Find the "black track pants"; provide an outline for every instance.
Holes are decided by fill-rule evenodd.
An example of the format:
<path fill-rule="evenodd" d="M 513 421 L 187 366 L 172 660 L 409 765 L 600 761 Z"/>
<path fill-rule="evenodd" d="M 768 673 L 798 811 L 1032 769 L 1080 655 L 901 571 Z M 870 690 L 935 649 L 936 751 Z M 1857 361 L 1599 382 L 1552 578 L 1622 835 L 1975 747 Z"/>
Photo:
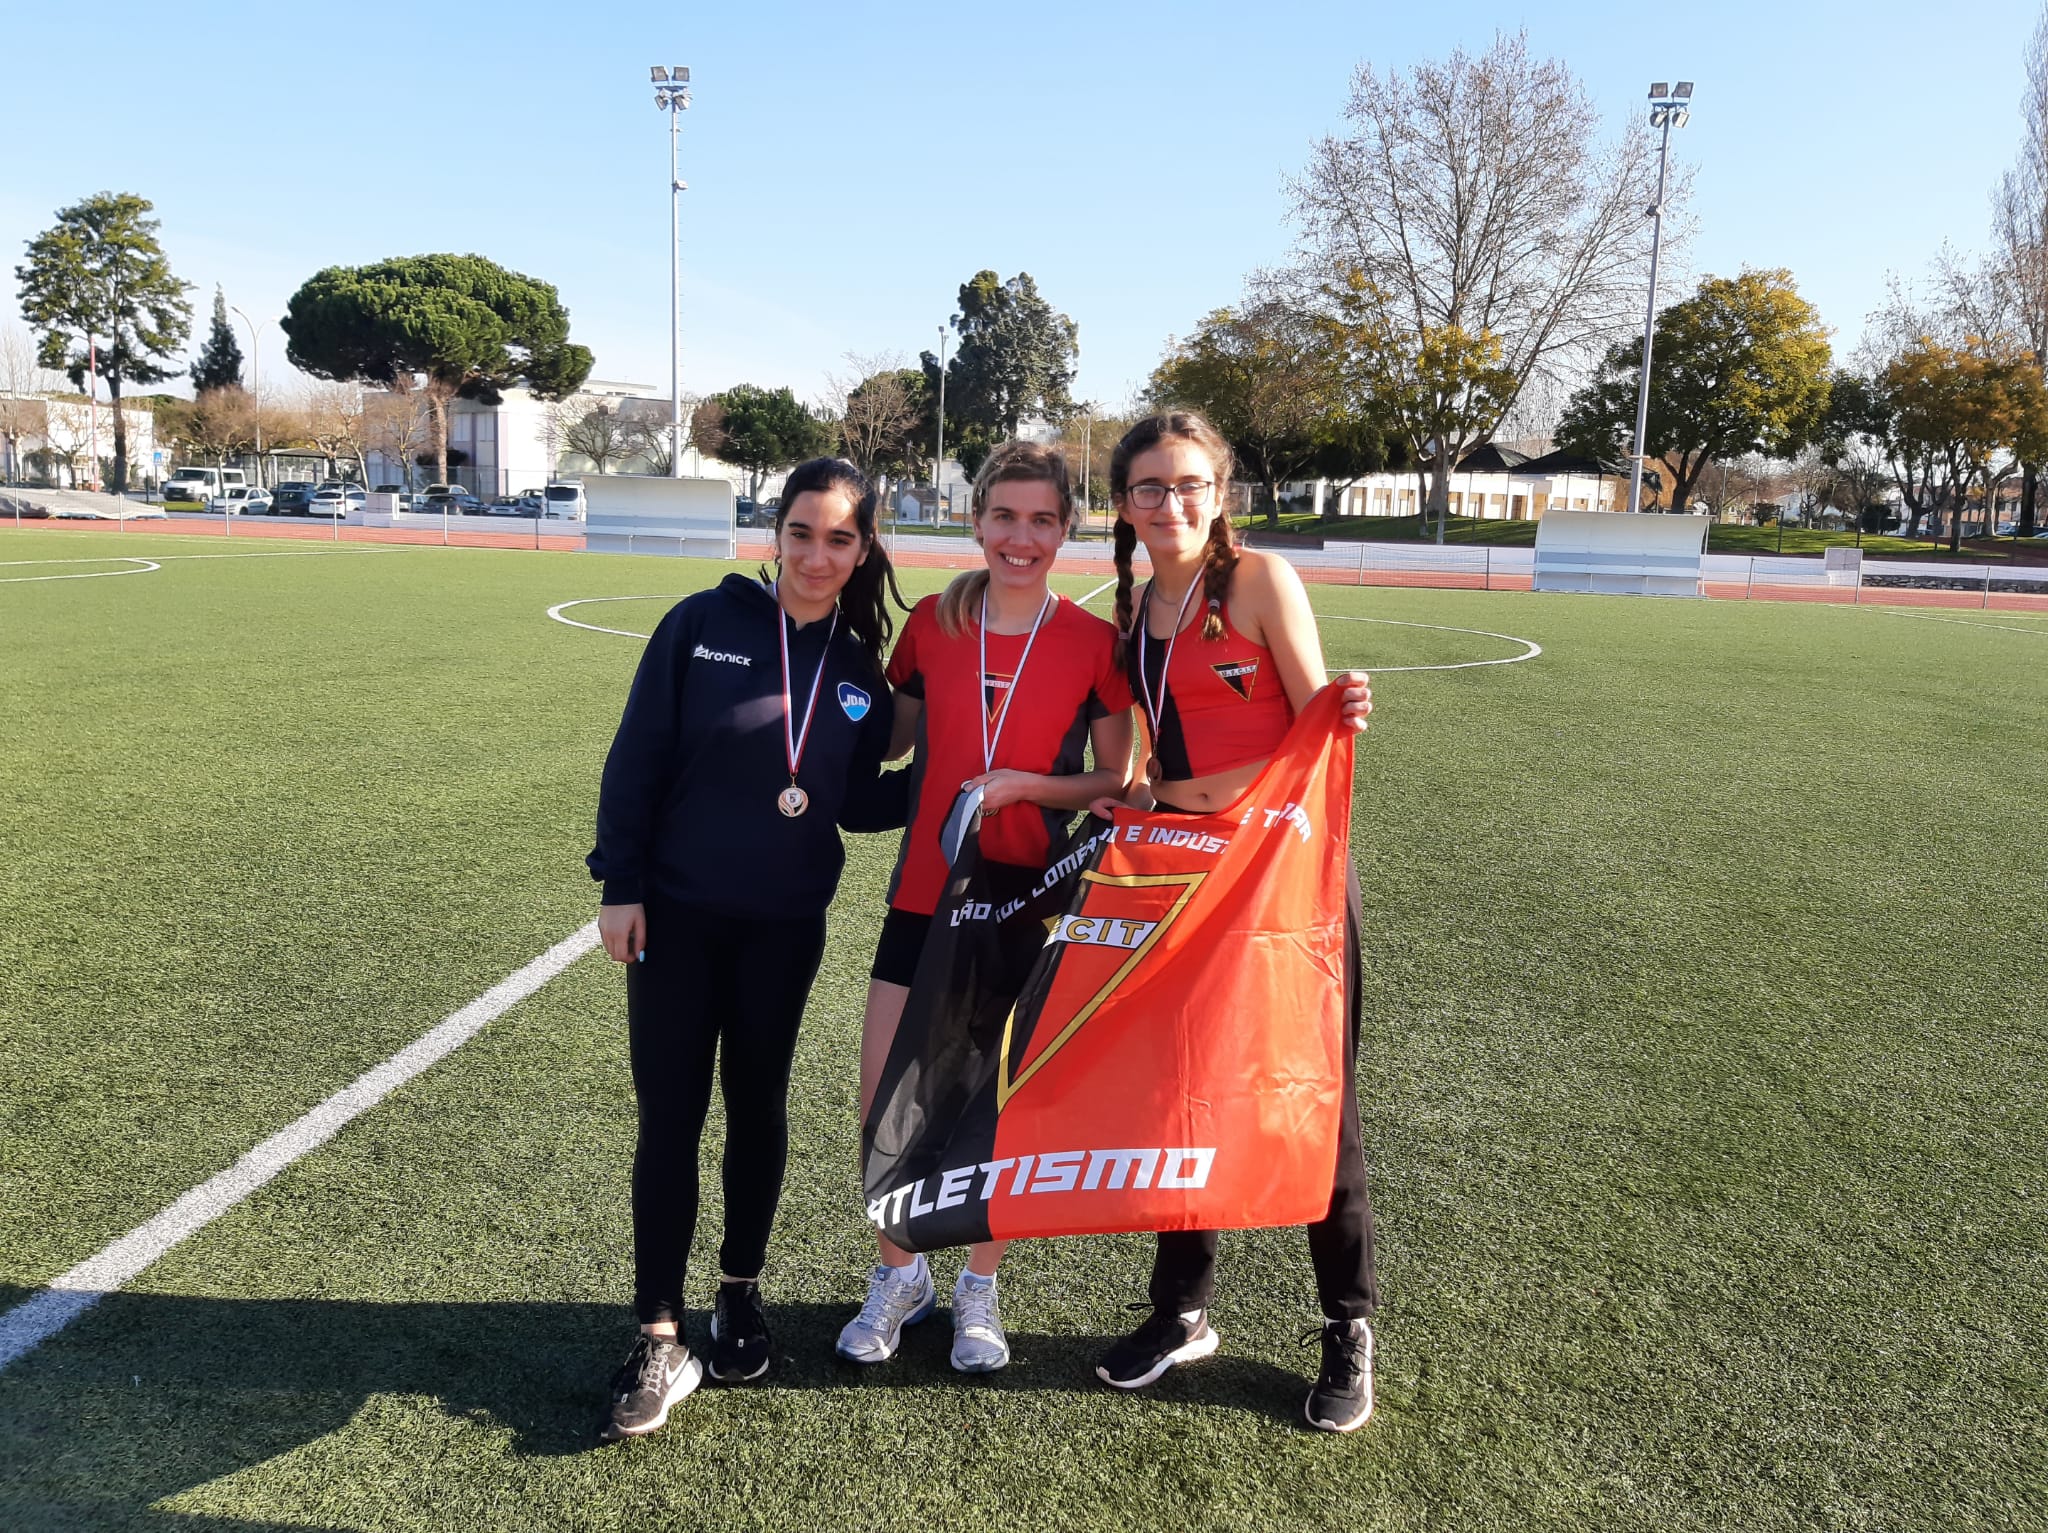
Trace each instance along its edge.
<path fill-rule="evenodd" d="M 1347 1039 L 1340 1137 L 1329 1207 L 1324 1217 L 1306 1228 L 1322 1313 L 1333 1320 L 1369 1317 L 1378 1303 L 1373 1228 L 1366 1168 L 1363 1158 L 1354 1076 L 1355 1058 L 1359 1041 L 1361 992 L 1360 896 L 1355 869 L 1347 872 L 1347 949 L 1345 970 Z M 1160 1233 L 1148 1295 L 1153 1306 L 1185 1313 L 1210 1306 L 1220 1236 L 1212 1230 Z"/>
<path fill-rule="evenodd" d="M 825 915 L 779 920 L 735 917 L 693 907 L 650 901 L 645 961 L 627 964 L 629 1040 L 639 1126 L 632 1181 L 635 1252 L 635 1306 L 641 1323 L 682 1319 L 686 1270 L 699 1204 L 698 1154 L 717 1060 L 727 1125 L 722 1171 L 725 1213 L 720 1269 L 734 1278 L 759 1276 L 782 1184 L 787 1151 L 787 1091 L 800 1021 L 824 950 Z"/>

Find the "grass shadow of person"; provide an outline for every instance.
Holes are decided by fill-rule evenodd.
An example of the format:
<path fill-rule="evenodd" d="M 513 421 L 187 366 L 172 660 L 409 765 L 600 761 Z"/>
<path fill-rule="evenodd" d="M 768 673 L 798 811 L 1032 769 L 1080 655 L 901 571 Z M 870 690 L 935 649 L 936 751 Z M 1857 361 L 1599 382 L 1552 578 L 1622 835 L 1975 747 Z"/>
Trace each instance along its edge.
<path fill-rule="evenodd" d="M 623 1306 L 580 1302 L 414 1303 L 280 1299 L 225 1299 L 122 1293 L 107 1297 L 62 1333 L 0 1374 L 0 1528 L 262 1528 L 158 1508 L 164 1500 L 294 1451 L 344 1427 L 376 1395 L 431 1399 L 449 1417 L 508 1430 L 513 1455 L 546 1459 L 597 1450 L 610 1375 L 630 1343 L 633 1323 Z M 945 1308 L 909 1333 L 897 1359 L 875 1368 L 842 1362 L 831 1347 L 851 1305 L 770 1305 L 771 1373 L 756 1384 L 705 1387 L 733 1397 L 714 1408 L 736 1416 L 777 1403 L 737 1397 L 954 1387 L 996 1392 L 1107 1393 L 1091 1372 L 1103 1338 L 1012 1332 L 1013 1365 L 995 1374 L 965 1377 L 949 1367 L 950 1326 Z M 1220 1358 L 1166 1378 L 1148 1394 L 1279 1419 L 1295 1419 L 1302 1380 L 1264 1363 Z M 692 1346 L 708 1346 L 704 1314 L 686 1321 Z"/>

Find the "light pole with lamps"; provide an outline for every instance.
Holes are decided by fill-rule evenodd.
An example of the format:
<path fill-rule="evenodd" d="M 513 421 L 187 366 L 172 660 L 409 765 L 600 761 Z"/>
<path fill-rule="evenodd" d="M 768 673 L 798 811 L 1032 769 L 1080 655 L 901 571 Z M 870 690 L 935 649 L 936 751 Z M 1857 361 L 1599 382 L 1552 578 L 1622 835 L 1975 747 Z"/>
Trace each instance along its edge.
<path fill-rule="evenodd" d="M 1694 82 L 1680 81 L 1667 90 L 1666 82 L 1654 82 L 1650 89 L 1652 127 L 1662 130 L 1656 199 L 1647 212 L 1654 222 L 1648 303 L 1645 324 L 1631 467 L 1628 512 L 1639 513 L 1643 470 L 1658 271 L 1671 128 L 1687 124 Z"/>
<path fill-rule="evenodd" d="M 237 306 L 229 305 L 230 310 L 248 324 L 251 334 L 251 394 L 256 450 L 258 488 L 264 488 L 264 463 L 260 395 L 260 361 L 257 329 L 252 320 Z M 228 535 L 232 535 L 233 518 L 229 515 L 224 517 L 224 528 Z"/>
<path fill-rule="evenodd" d="M 650 66 L 657 108 L 669 114 L 671 158 L 670 180 L 672 225 L 671 274 L 671 338 L 672 364 L 671 477 L 681 477 L 683 448 L 680 373 L 680 196 L 687 186 L 679 177 L 679 137 L 680 113 L 690 107 L 690 69 L 686 66 Z"/>
<path fill-rule="evenodd" d="M 937 521 L 941 493 L 940 488 L 944 458 L 943 446 L 945 398 L 947 325 L 941 324 L 938 328 L 939 342 L 937 423 L 934 471 L 934 516 Z"/>

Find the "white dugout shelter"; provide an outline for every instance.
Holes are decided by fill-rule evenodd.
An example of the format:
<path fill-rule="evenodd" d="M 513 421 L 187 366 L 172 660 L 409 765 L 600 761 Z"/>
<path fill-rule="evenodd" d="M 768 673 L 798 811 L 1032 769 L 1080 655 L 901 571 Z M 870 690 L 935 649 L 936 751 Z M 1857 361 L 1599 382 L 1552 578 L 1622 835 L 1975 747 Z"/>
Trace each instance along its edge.
<path fill-rule="evenodd" d="M 1705 543 L 1712 518 L 1704 516 L 1552 510 L 1538 524 L 1532 590 L 1589 593 L 1700 596 Z"/>

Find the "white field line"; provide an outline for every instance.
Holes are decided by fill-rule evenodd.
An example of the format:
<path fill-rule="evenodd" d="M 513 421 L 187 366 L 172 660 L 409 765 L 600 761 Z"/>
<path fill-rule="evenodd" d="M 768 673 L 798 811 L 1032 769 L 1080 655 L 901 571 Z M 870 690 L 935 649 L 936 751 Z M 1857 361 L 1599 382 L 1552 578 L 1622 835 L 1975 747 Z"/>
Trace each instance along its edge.
<path fill-rule="evenodd" d="M 1874 608 L 1880 614 L 1925 621 L 1943 623 L 1955 626 L 1969 626 L 2000 631 L 2033 634 L 2039 636 L 2048 633 L 2048 629 L 1936 616 L 1929 614 L 1892 608 Z"/>
<path fill-rule="evenodd" d="M 0 583 L 30 583 L 34 582 L 137 575 L 160 571 L 163 565 L 146 559 L 122 556 L 110 556 L 105 558 L 52 561 L 15 561 L 20 564 L 75 563 L 107 564 L 122 563 L 140 566 L 139 568 L 98 570 L 80 573 L 22 577 L 16 576 L 0 577 Z"/>
<path fill-rule="evenodd" d="M 547 609 L 547 617 L 566 625 L 590 631 L 645 640 L 651 635 L 581 622 L 563 615 L 570 608 L 582 605 L 606 602 L 652 600 L 680 600 L 675 596 L 616 596 L 601 598 L 589 598 L 567 601 Z M 1083 605 L 1114 586 L 1115 580 L 1104 583 L 1077 600 L 1077 605 Z"/>
<path fill-rule="evenodd" d="M 621 596 L 578 599 L 564 602 L 547 609 L 547 617 L 566 625 L 590 631 L 645 640 L 652 635 L 603 627 L 578 621 L 562 615 L 567 609 L 582 605 L 616 601 L 679 600 L 677 595 L 661 596 Z"/>
<path fill-rule="evenodd" d="M 212 1222 L 398 1088 L 465 1043 L 492 1020 L 532 994 L 598 945 L 594 921 L 572 934 L 458 1010 L 414 1042 L 249 1151 L 232 1166 L 180 1197 L 158 1214 L 52 1281 L 45 1289 L 0 1316 L 0 1369 L 6 1368 L 111 1293 L 118 1290 L 177 1245 Z"/>
<path fill-rule="evenodd" d="M 1318 621 L 1334 620 L 1409 627 L 1487 637 L 1525 646 L 1523 653 L 1507 657 L 1446 664 L 1395 666 L 1363 666 L 1374 675 L 1397 672 L 1438 671 L 1516 664 L 1538 657 L 1543 653 L 1540 644 L 1524 638 L 1488 631 L 1423 623 L 1333 614 L 1317 614 Z"/>

